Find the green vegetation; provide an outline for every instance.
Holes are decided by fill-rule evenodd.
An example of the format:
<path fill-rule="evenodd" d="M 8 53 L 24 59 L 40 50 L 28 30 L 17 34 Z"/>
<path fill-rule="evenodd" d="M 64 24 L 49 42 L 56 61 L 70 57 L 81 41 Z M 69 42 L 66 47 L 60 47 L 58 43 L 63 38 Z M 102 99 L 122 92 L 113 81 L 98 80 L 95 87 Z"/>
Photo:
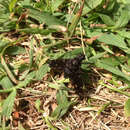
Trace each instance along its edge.
<path fill-rule="evenodd" d="M 38 112 L 43 114 L 42 120 L 47 124 L 48 128 L 53 129 L 58 129 L 51 123 L 55 120 L 60 120 L 70 112 L 68 111 L 78 103 L 77 97 L 71 95 L 70 92 L 74 90 L 66 84 L 70 84 L 70 80 L 61 75 L 53 75 L 47 61 L 60 58 L 64 59 L 73 58 L 82 52 L 85 56 L 85 59 L 82 63 L 82 68 L 84 71 L 84 77 L 87 81 L 87 84 L 83 86 L 84 92 L 89 90 L 89 86 L 92 86 L 93 82 L 97 85 L 95 89 L 100 85 L 105 88 L 106 87 L 112 92 L 119 93 L 119 95 L 125 95 L 128 99 L 124 106 L 125 116 L 130 117 L 130 95 L 129 91 L 130 87 L 130 17 L 130 0 L 81 0 L 76 2 L 76 0 L 26 0 L 0 0 L 0 73 L 0 110 L 1 118 L 0 125 L 1 129 L 10 129 L 11 125 L 6 125 L 6 121 L 12 116 L 12 112 L 17 111 L 16 102 L 21 98 L 32 96 L 47 96 L 50 89 L 53 91 L 56 98 L 57 107 L 50 114 L 44 115 L 46 111 L 41 108 L 42 102 L 38 97 L 35 103 L 35 106 Z M 101 115 L 99 114 L 115 102 L 112 100 L 103 104 L 96 114 Z M 41 90 L 36 89 L 34 84 L 39 84 L 44 82 L 46 88 Z M 66 130 L 70 128 L 65 122 L 61 121 Z M 90 74 L 93 75 L 95 80 L 91 81 L 91 76 L 87 76 Z M 17 127 L 24 129 L 20 123 Z M 92 106 L 88 99 L 89 104 L 87 107 Z M 123 85 L 118 84 L 119 80 Z M 110 77 L 106 77 L 107 73 Z M 28 92 L 30 94 L 22 94 Z"/>

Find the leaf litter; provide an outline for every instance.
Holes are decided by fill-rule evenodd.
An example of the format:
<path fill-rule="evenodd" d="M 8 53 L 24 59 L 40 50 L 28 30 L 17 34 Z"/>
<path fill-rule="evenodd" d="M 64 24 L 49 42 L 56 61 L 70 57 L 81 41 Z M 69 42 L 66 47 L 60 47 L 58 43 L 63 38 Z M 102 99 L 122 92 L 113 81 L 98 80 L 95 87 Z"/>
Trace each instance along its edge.
<path fill-rule="evenodd" d="M 129 112 L 129 76 L 123 71 L 124 67 L 126 72 L 129 67 L 128 59 L 129 55 L 129 39 L 125 36 L 121 36 L 118 29 L 120 29 L 126 25 L 129 25 L 128 20 L 124 15 L 123 8 L 128 13 L 126 5 L 111 1 L 108 0 L 104 6 L 102 0 L 92 4 L 93 1 L 88 1 L 90 7 L 86 3 L 83 7 L 83 3 L 77 2 L 79 3 L 72 2 L 70 6 L 66 7 L 64 1 L 60 2 L 56 0 L 57 4 L 52 7 L 58 7 L 59 14 L 55 14 L 56 8 L 51 9 L 49 4 L 45 2 L 39 4 L 40 0 L 33 4 L 36 6 L 27 6 L 24 2 L 20 3 L 24 8 L 20 7 L 19 10 L 12 10 L 17 5 L 16 1 L 11 1 L 9 6 L 10 12 L 14 11 L 15 20 L 12 15 L 10 23 L 0 22 L 2 26 L 0 30 L 2 33 L 0 39 L 3 42 L 1 56 L 4 56 L 5 64 L 0 65 L 1 72 L 0 83 L 1 87 L 0 92 L 5 93 L 0 95 L 2 101 L 0 108 L 3 114 L 1 118 L 3 122 L 0 127 L 9 127 L 9 129 L 31 129 L 35 130 L 40 129 L 52 129 L 56 130 L 60 129 L 77 130 L 85 130 L 90 129 L 95 130 L 99 129 L 104 130 L 115 130 L 130 129 L 130 119 L 124 115 L 124 105 L 126 106 L 125 111 L 128 116 Z M 69 25 L 68 33 L 66 31 L 58 33 L 51 25 L 64 26 L 65 21 L 68 21 L 67 16 L 63 16 L 61 10 L 68 8 L 70 12 L 72 11 L 74 24 L 69 20 Z M 59 73 L 52 72 L 51 68 L 48 64 L 48 59 L 54 63 L 61 57 L 58 64 L 63 63 L 64 65 L 60 66 L 62 71 Z M 85 78 L 85 84 L 81 85 L 82 90 L 79 94 L 74 85 L 74 79 L 78 83 L 83 79 L 78 77 L 79 75 Z M 32 23 L 41 24 L 43 22 L 45 31 L 38 29 L 31 30 L 28 25 Z M 81 60 L 75 70 L 71 65 L 81 52 L 84 56 Z M 81 34 L 78 23 L 81 19 L 85 34 Z M 107 13 L 105 15 L 105 11 L 109 12 L 113 11 L 113 19 L 108 18 Z M 25 8 L 30 11 L 25 17 L 21 19 Z M 114 13 L 113 7 L 120 4 L 120 9 L 117 9 Z M 15 84 L 12 80 L 13 75 L 18 81 Z M 9 47 L 14 47 L 14 51 L 10 52 Z M 85 13 L 88 13 L 86 22 L 85 19 Z M 61 22 L 57 17 L 62 18 L 63 24 Z M 76 15 L 82 12 L 83 9 L 83 15 Z M 39 5 L 43 3 L 44 9 Z M 75 6 L 75 11 L 70 8 Z M 118 26 L 113 24 L 117 21 Z M 100 7 L 104 7 L 102 12 Z M 110 21 L 106 24 L 106 19 Z M 117 53 L 121 54 L 121 59 L 119 54 L 117 57 Z M 70 71 L 74 71 L 71 76 Z M 44 14 L 43 16 L 44 11 L 49 11 Z M 8 71 L 12 74 L 10 77 Z M 75 72 L 78 69 L 80 73 Z M 80 8 L 76 5 L 80 4 Z M 38 7 L 43 11 L 39 11 Z M 118 16 L 120 12 L 122 16 Z M 105 37 L 100 33 L 104 33 Z M 5 65 L 8 69 L 4 69 Z M 8 107 L 9 101 L 11 105 Z M 17 31 L 12 31 L 12 28 Z M 6 80 L 8 83 L 4 84 Z M 125 18 L 124 21 L 121 17 Z M 60 34 L 62 36 L 58 38 Z M 67 71 L 65 68 L 67 65 Z M 55 16 L 52 15 L 54 12 Z M 52 11 L 52 13 L 47 13 Z M 5 94 L 10 92 L 10 94 Z"/>

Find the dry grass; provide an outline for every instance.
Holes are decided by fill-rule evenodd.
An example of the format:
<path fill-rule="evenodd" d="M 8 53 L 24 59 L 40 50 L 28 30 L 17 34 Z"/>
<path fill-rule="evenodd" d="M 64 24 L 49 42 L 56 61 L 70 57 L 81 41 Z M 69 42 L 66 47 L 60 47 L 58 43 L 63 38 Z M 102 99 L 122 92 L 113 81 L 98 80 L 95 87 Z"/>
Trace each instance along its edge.
<path fill-rule="evenodd" d="M 107 71 L 101 68 L 97 68 L 94 62 L 88 66 L 86 65 L 90 63 L 85 63 L 86 67 L 91 67 L 87 71 L 87 76 L 86 81 L 80 92 L 70 83 L 65 83 L 66 88 L 71 88 L 68 91 L 68 102 L 73 101 L 73 104 L 61 119 L 54 120 L 51 115 L 59 104 L 57 104 L 56 95 L 59 89 L 60 88 L 53 88 L 48 85 L 51 83 L 58 86 L 56 81 L 60 81 L 64 79 L 64 74 L 62 73 L 55 75 L 52 70 L 48 72 L 43 76 L 42 80 L 37 80 L 33 79 L 28 85 L 17 89 L 17 93 L 14 104 L 12 113 L 10 119 L 2 118 L 6 125 L 11 124 L 9 129 L 14 130 L 20 130 L 23 128 L 27 130 L 49 130 L 47 129 L 56 130 L 130 130 L 130 117 L 126 117 L 124 113 L 124 105 L 128 98 L 125 94 L 118 93 L 108 88 L 107 85 L 114 88 L 127 87 L 125 80 L 119 80 L 118 77 Z M 102 34 L 106 32 L 110 33 L 110 29 L 101 18 L 97 17 L 97 23 L 93 23 L 96 21 L 84 21 L 85 17 L 80 14 L 82 18 L 80 22 L 79 20 L 73 29 L 76 31 L 72 37 L 66 37 L 71 31 L 67 34 L 68 29 L 67 31 L 66 27 L 58 26 L 61 30 L 54 33 L 50 33 L 49 35 L 43 36 L 39 34 L 27 34 L 23 32 L 11 31 L 2 34 L 2 38 L 11 42 L 16 42 L 15 44 L 9 46 L 19 46 L 25 48 L 25 54 L 11 55 L 5 54 L 4 58 L 10 69 L 19 81 L 26 79 L 26 72 L 31 72 L 39 70 L 40 67 L 46 63 L 49 58 L 53 58 L 74 50 L 81 48 L 86 57 L 86 61 L 88 62 L 88 59 L 104 52 L 106 52 L 103 56 L 96 59 L 97 60 L 101 58 L 106 58 L 117 56 L 117 57 L 122 56 L 128 58 L 128 54 L 123 50 L 121 50 L 116 44 L 116 47 L 111 44 L 110 45 L 97 40 L 101 34 L 96 32 L 100 30 Z M 80 9 L 80 13 L 82 8 L 77 8 L 79 3 L 73 0 L 75 3 L 68 7 L 64 6 L 62 7 L 68 10 L 67 15 L 69 14 L 73 15 L 75 12 L 75 8 Z M 21 20 L 26 21 L 27 23 L 28 17 L 24 16 L 22 19 L 23 14 L 20 14 L 19 18 L 17 22 L 20 25 Z M 84 47 L 88 48 L 91 46 L 91 56 L 88 58 Z M 7 98 L 8 94 L 0 94 L 0 101 L 3 102 L 3 100 Z M 33 62 L 30 68 L 28 67 L 31 63 L 30 53 L 31 48 L 33 51 Z M 63 40 L 63 41 L 67 41 L 65 45 L 59 44 L 56 46 L 52 46 Z M 105 9 L 109 3 L 109 0 L 107 0 L 103 7 Z M 120 64 L 115 67 L 117 67 L 121 65 L 126 63 L 128 59 Z M 112 30 L 111 33 L 112 35 L 118 32 Z M 91 15 L 89 19 L 96 20 Z M 93 29 L 98 35 L 93 35 Z M 42 30 L 46 29 L 48 26 L 44 28 L 42 23 Z M 126 89 L 125 92 L 130 92 L 130 89 Z M 0 112 L 3 110 L 0 103 Z M 68 26 L 70 21 L 66 19 Z M 123 70 L 129 77 L 129 73 Z M 113 55 L 110 51 L 116 52 Z M 32 22 L 33 23 L 36 19 L 33 19 Z M 48 54 L 52 53 L 52 57 Z M 49 48 L 50 45 L 54 48 Z M 10 74 L 6 73 L 7 77 Z M 46 51 L 47 49 L 52 51 Z M 17 82 L 13 84 L 17 85 Z M 32 28 L 34 28 L 35 23 Z M 90 22 L 90 26 L 88 23 Z M 103 49 L 102 44 L 104 47 Z"/>
<path fill-rule="evenodd" d="M 70 108 L 66 115 L 61 119 L 60 120 L 52 121 L 51 122 L 54 127 L 60 130 L 65 130 L 67 127 L 72 130 L 129 130 L 130 128 L 130 118 L 126 118 L 124 115 L 124 104 L 127 99 L 127 97 L 118 93 L 116 93 L 103 86 L 99 85 L 98 84 L 99 81 L 94 80 L 96 81 L 91 87 L 87 85 L 87 91 L 84 92 L 79 95 L 74 92 L 75 91 L 70 92 L 69 96 L 70 100 L 75 99 L 76 102 L 77 100 L 77 104 Z M 12 129 L 17 129 L 17 123 L 19 122 L 26 128 L 28 128 L 34 130 L 44 130 L 48 129 L 48 125 L 45 122 L 44 117 L 48 117 L 57 106 L 56 99 L 56 90 L 48 87 L 46 81 L 48 77 L 47 75 L 41 82 L 32 83 L 31 85 L 24 89 L 19 90 L 18 96 L 15 102 L 15 107 L 14 112 L 18 112 L 20 121 L 16 121 L 15 117 L 12 117 Z M 41 112 L 36 109 L 35 102 L 38 100 L 42 101 L 41 102 L 40 106 Z M 108 106 L 103 108 L 105 109 L 100 112 L 99 111 L 103 106 L 108 103 L 109 104 Z M 107 85 L 107 78 L 102 78 L 99 80 L 104 80 L 104 81 Z M 94 79 L 93 74 L 91 75 L 91 80 L 93 81 Z M 30 92 L 30 88 L 32 89 Z M 16 126 L 14 126 L 15 124 L 16 122 Z M 28 102 L 25 104 L 23 103 Z"/>

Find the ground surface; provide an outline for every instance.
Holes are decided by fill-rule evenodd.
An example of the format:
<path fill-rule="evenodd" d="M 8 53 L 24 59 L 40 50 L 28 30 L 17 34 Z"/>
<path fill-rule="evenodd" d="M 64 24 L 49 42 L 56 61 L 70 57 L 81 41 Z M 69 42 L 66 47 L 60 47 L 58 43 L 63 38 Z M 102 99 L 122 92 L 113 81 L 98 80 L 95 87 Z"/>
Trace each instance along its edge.
<path fill-rule="evenodd" d="M 28 1 L 15 1 L 0 1 L 0 9 L 1 14 L 0 22 L 0 76 L 0 129 L 11 130 L 78 130 L 130 130 L 130 104 L 129 100 L 130 94 L 130 25 L 130 10 L 129 12 L 130 4 L 129 0 L 123 1 L 119 0 L 115 1 L 111 0 L 96 0 L 68 1 L 60 0 L 50 1 L 46 0 Z"/>

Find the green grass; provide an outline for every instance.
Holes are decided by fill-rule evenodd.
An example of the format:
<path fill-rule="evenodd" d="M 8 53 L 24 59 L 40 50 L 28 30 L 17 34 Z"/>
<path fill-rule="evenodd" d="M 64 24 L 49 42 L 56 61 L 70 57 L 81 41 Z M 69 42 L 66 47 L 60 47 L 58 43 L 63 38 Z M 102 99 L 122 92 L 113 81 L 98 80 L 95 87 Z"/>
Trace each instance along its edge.
<path fill-rule="evenodd" d="M 29 91 L 35 95 L 36 91 L 32 89 L 33 84 L 43 82 L 43 79 L 48 76 L 44 81 L 52 90 L 56 91 L 57 108 L 49 115 L 42 118 L 46 123 L 49 128 L 56 129 L 51 122 L 53 120 L 59 120 L 70 111 L 68 110 L 76 104 L 78 103 L 74 99 L 69 99 L 69 93 L 70 89 L 65 84 L 71 82 L 63 77 L 59 78 L 57 75 L 53 77 L 51 74 L 51 69 L 48 64 L 48 59 L 68 58 L 72 58 L 81 53 L 85 53 L 85 59 L 83 62 L 82 67 L 85 72 L 85 78 L 89 80 L 88 73 L 93 73 L 93 69 L 97 69 L 100 78 L 105 80 L 104 72 L 99 70 L 103 70 L 111 75 L 111 79 L 107 80 L 108 84 L 103 80 L 99 81 L 95 81 L 98 87 L 99 84 L 117 93 L 117 92 L 128 97 L 128 101 L 126 102 L 124 110 L 125 110 L 126 116 L 130 116 L 130 99 L 129 101 L 130 94 L 128 91 L 130 88 L 130 4 L 129 0 L 86 0 L 76 3 L 72 1 L 58 0 L 40 0 L 37 2 L 34 0 L 0 0 L 0 59 L 0 91 L 1 95 L 0 108 L 1 120 L 0 125 L 1 129 L 5 129 L 4 121 L 10 117 L 14 108 L 14 103 L 16 98 L 20 97 L 19 90 L 31 89 Z M 121 89 L 117 82 L 121 82 L 126 86 L 125 89 Z M 40 108 L 40 101 L 37 108 L 41 113 L 45 113 Z M 90 82 L 87 87 L 92 84 L 91 80 Z M 4 94 L 7 96 L 2 96 Z"/>

